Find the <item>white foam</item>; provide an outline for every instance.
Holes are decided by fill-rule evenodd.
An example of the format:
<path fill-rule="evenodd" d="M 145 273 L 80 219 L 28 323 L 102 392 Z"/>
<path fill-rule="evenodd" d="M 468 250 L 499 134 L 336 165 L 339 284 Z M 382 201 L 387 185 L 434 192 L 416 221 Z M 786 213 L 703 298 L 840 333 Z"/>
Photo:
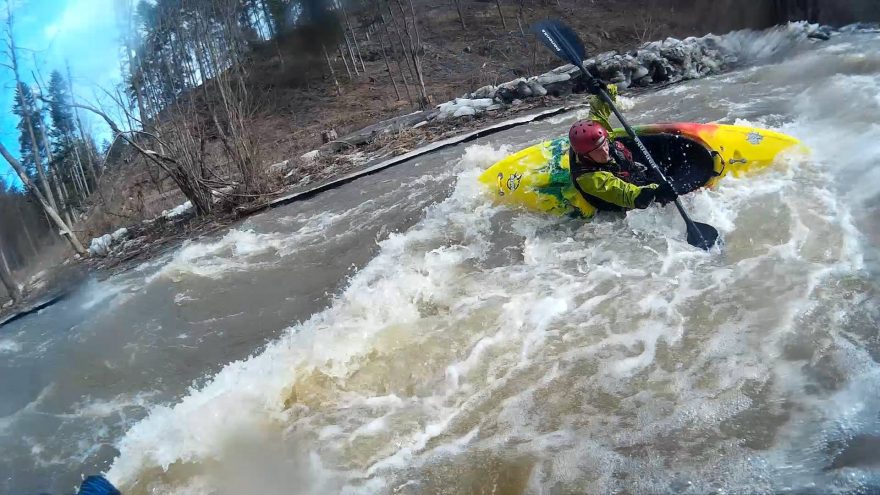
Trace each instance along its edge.
<path fill-rule="evenodd" d="M 139 408 L 146 408 L 152 404 L 152 400 L 155 396 L 157 392 L 141 392 L 134 394 L 121 394 L 111 399 L 91 400 L 82 401 L 75 406 L 77 415 L 96 418 L 101 418 L 121 413 L 126 409 L 134 407 Z"/>
<path fill-rule="evenodd" d="M 21 344 L 13 339 L 11 338 L 0 339 L 0 353 L 7 354 L 13 354 L 19 352 L 21 349 Z"/>
<path fill-rule="evenodd" d="M 303 493 L 373 493 L 407 489 L 430 492 L 428 472 L 452 492 L 486 456 L 524 457 L 534 461 L 528 489 L 589 492 L 780 491 L 787 487 L 856 485 L 823 470 L 829 460 L 823 441 L 873 431 L 876 425 L 878 366 L 844 326 L 853 308 L 836 284 L 863 281 L 863 246 L 853 211 L 877 184 L 867 165 L 837 165 L 839 157 L 858 136 L 879 141 L 874 126 L 857 132 L 821 109 L 844 103 L 814 87 L 793 98 L 790 119 L 782 128 L 814 149 L 812 157 L 794 156 L 752 178 L 725 179 L 716 190 L 694 193 L 682 199 L 696 220 L 715 224 L 728 242 L 723 250 L 706 253 L 686 245 L 682 221 L 672 206 L 635 211 L 624 217 L 602 217 L 589 224 L 492 206 L 475 180 L 480 171 L 510 151 L 470 145 L 452 170 L 460 179 L 450 198 L 428 209 L 423 220 L 407 232 L 393 233 L 379 243 L 380 253 L 354 276 L 326 310 L 293 327 L 261 354 L 226 366 L 211 381 L 172 406 L 156 407 L 119 442 L 120 455 L 108 475 L 124 487 L 146 475 L 154 491 L 208 493 L 219 489 L 225 479 L 212 466 L 258 482 L 270 493 L 294 485 Z M 817 381 L 807 370 L 824 366 L 830 360 L 835 390 L 813 395 L 804 392 Z M 241 449 L 280 453 L 258 458 L 267 464 L 287 466 L 276 476 L 253 476 L 266 471 L 236 454 Z M 242 238 L 263 235 L 258 244 L 276 252 L 284 248 L 272 234 L 248 233 Z M 786 345 L 791 340 L 809 348 L 809 358 L 788 357 Z M 316 232 L 334 218 L 325 215 L 302 231 Z M 191 263 L 205 264 L 210 245 L 202 245 Z M 858 183 L 846 184 L 848 171 L 865 170 Z M 233 249 L 234 239 L 223 239 L 216 253 Z M 827 308 L 831 315 L 813 322 L 810 316 Z M 854 91 L 868 109 L 870 92 Z M 873 144 L 860 147 L 874 161 Z M 842 77 L 847 83 L 869 85 L 874 83 Z M 157 477 L 153 472 L 185 465 Z M 854 193 L 841 198 L 839 187 Z"/>

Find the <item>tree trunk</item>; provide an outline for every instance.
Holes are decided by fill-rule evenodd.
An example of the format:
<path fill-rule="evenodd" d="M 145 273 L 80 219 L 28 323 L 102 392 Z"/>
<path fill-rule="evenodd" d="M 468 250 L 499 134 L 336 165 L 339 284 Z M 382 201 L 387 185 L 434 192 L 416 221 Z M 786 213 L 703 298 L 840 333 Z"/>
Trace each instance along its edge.
<path fill-rule="evenodd" d="M 9 0 L 7 0 L 7 28 L 9 55 L 15 79 L 19 102 L 24 113 L 25 123 L 27 127 L 31 143 L 32 152 L 38 174 L 45 197 L 52 208 L 57 209 L 56 203 L 51 191 L 40 157 L 38 149 L 39 145 L 35 137 L 32 123 L 30 117 L 31 109 L 24 99 L 23 88 L 21 81 L 17 59 L 17 50 L 14 39 L 13 32 L 13 19 Z"/>
<path fill-rule="evenodd" d="M 265 0 L 260 0 L 260 5 L 263 11 L 263 14 L 265 18 L 265 21 L 270 31 L 270 36 L 275 37 L 278 35 L 280 30 L 278 28 L 274 23 L 274 20 L 269 9 L 267 4 Z"/>
<path fill-rule="evenodd" d="M 21 299 L 21 292 L 20 287 L 13 277 L 9 268 L 2 243 L 0 243 L 0 281 L 5 287 L 14 304 L 17 304 Z"/>
<path fill-rule="evenodd" d="M 409 84 L 406 78 L 406 75 L 403 69 L 403 65 L 400 60 L 401 59 L 395 55 L 395 59 L 405 90 L 407 94 L 408 100 L 412 106 L 413 100 L 409 87 Z M 381 17 L 386 39 L 389 41 L 389 49 L 393 51 L 393 43 L 391 39 L 390 31 L 384 17 L 380 12 Z M 405 51 L 404 53 L 404 60 L 406 61 Z"/>
<path fill-rule="evenodd" d="M 74 115 L 76 122 L 76 126 L 79 132 L 82 143 L 86 146 L 86 157 L 87 159 L 89 172 L 93 179 L 96 189 L 97 187 L 100 174 L 96 158 L 94 159 L 91 147 L 86 139 L 83 125 L 79 115 L 72 87 L 72 82 L 70 68 L 69 64 L 67 65 L 68 79 L 68 88 L 71 99 L 71 104 L 74 108 Z"/>
<path fill-rule="evenodd" d="M 503 29 L 507 29 L 506 21 L 502 10 L 501 4 L 501 0 L 496 0 L 496 3 L 500 18 L 501 18 Z"/>
<path fill-rule="evenodd" d="M 417 38 L 414 40 L 407 26 L 404 9 L 400 0 L 396 0 L 402 15 L 404 16 L 404 29 L 410 42 L 410 51 L 415 69 L 416 73 L 416 77 L 419 84 L 420 98 L 419 107 L 424 108 L 431 103 L 427 94 L 424 82 L 420 59 L 418 53 L 420 50 L 420 40 L 417 25 L 417 21 L 412 0 L 410 2 L 413 19 L 413 30 Z"/>
<path fill-rule="evenodd" d="M 407 47 L 393 11 L 390 1 L 387 5 L 391 19 L 393 24 L 401 46 L 401 50 L 403 54 L 403 58 L 406 64 L 412 78 L 416 79 L 416 73 L 411 64 L 410 57 Z M 406 21 L 404 17 L 404 26 Z"/>
<path fill-rule="evenodd" d="M 328 54 L 326 48 L 324 44 L 322 44 L 322 50 L 331 73 L 331 76 L 335 85 L 337 95 L 341 95 L 341 89 L 333 67 Z"/>
<path fill-rule="evenodd" d="M 463 15 L 461 7 L 460 0 L 453 0 L 457 9 L 458 14 L 463 31 L 467 29 Z"/>
<path fill-rule="evenodd" d="M 46 213 L 65 236 L 78 254 L 85 255 L 86 251 L 74 234 L 61 218 L 53 207 L 49 204 L 47 200 L 26 174 L 24 169 L 19 161 L 13 157 L 2 143 L 0 143 L 0 153 L 17 173 L 23 184 L 34 194 Z"/>
<path fill-rule="evenodd" d="M 343 47 L 340 45 L 337 46 L 341 57 L 344 63 L 348 76 L 351 81 L 352 78 L 352 74 L 347 60 L 345 56 L 345 52 Z"/>
<path fill-rule="evenodd" d="M 348 18 L 346 10 L 344 6 L 344 0 L 340 0 L 339 4 L 343 14 L 344 19 L 352 38 L 363 72 L 366 73 L 366 70 L 358 44 L 356 38 L 356 34 Z"/>
<path fill-rule="evenodd" d="M 36 139 L 30 115 L 31 110 L 23 98 L 22 85 L 16 72 L 16 79 L 18 87 L 19 101 L 24 113 L 24 118 L 31 144 L 31 152 L 38 175 L 40 179 L 44 194 L 52 208 L 57 209 L 57 204 L 51 190 L 49 181 L 45 172 L 39 150 L 39 144 Z"/>
<path fill-rule="evenodd" d="M 22 230 L 25 234 L 26 239 L 31 250 L 35 258 L 38 254 L 36 246 L 24 215 L 18 202 L 16 202 L 16 208 L 18 215 L 17 215 L 22 225 Z"/>
<path fill-rule="evenodd" d="M 398 87 L 392 73 L 384 45 L 384 41 L 381 36 L 378 39 L 381 49 L 386 68 L 389 74 L 390 79 L 395 90 L 396 96 L 398 101 L 402 100 L 401 99 L 401 95 L 399 91 Z"/>

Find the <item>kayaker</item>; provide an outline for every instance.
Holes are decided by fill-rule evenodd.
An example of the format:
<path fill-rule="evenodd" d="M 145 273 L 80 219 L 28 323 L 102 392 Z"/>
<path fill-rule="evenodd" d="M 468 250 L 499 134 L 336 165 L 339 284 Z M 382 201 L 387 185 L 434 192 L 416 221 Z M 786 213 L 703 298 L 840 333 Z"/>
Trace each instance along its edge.
<path fill-rule="evenodd" d="M 609 134 L 611 109 L 606 104 L 594 95 L 590 102 L 591 109 L 589 119 L 576 122 L 569 130 L 570 147 L 569 152 L 569 161 L 572 181 L 575 187 L 588 202 L 600 210 L 621 211 L 635 208 L 642 209 L 647 207 L 654 201 L 665 203 L 674 200 L 676 194 L 664 181 L 659 183 L 650 180 L 645 166 L 633 160 L 632 154 L 621 142 L 612 140 Z M 606 90 L 614 100 L 617 93 L 615 85 L 609 84 Z M 588 89 L 594 94 L 598 93 L 598 82 Z"/>

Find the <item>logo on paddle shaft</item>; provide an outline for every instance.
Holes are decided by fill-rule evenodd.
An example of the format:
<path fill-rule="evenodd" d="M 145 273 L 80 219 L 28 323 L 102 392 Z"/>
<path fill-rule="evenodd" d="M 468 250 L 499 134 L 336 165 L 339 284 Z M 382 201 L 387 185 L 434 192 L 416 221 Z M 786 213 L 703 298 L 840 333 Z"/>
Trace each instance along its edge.
<path fill-rule="evenodd" d="M 546 29 L 541 29 L 541 32 L 549 42 L 553 45 L 554 49 L 558 52 L 562 51 L 560 46 L 556 43 L 552 36 L 548 33 Z"/>

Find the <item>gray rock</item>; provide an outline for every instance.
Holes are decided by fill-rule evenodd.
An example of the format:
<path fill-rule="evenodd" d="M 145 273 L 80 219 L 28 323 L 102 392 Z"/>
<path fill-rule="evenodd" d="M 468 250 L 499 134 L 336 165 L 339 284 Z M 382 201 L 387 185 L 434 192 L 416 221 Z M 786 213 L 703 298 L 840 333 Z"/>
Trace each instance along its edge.
<path fill-rule="evenodd" d="M 660 61 L 661 57 L 657 52 L 648 50 L 639 50 L 636 59 L 640 65 L 647 67 L 651 67 L 655 63 Z"/>
<path fill-rule="evenodd" d="M 269 171 L 274 174 L 280 174 L 285 173 L 289 170 L 290 166 L 290 160 L 284 160 L 284 161 L 273 164 L 268 167 Z M 314 150 L 316 154 L 317 154 L 317 150 Z"/>
<path fill-rule="evenodd" d="M 621 72 L 619 71 L 617 72 L 612 74 L 607 80 L 612 83 L 619 84 L 623 82 L 627 79 L 625 75 Z"/>
<path fill-rule="evenodd" d="M 685 66 L 689 58 L 689 51 L 680 43 L 672 45 L 668 45 L 664 44 L 660 51 L 660 55 L 668 60 Z"/>
<path fill-rule="evenodd" d="M 517 79 L 506 82 L 499 85 L 499 89 L 502 88 L 514 89 L 522 82 L 526 82 L 525 78 L 517 78 Z"/>
<path fill-rule="evenodd" d="M 497 103 L 508 104 L 517 98 L 517 93 L 515 89 L 503 86 L 497 89 L 494 99 Z"/>
<path fill-rule="evenodd" d="M 111 234 L 103 234 L 105 235 L 92 239 L 89 248 L 89 253 L 93 256 L 99 256 L 103 257 L 109 254 L 111 245 L 113 241 Z"/>
<path fill-rule="evenodd" d="M 473 116 L 477 114 L 477 110 L 475 108 L 468 106 L 461 106 L 455 110 L 453 117 Z"/>
<path fill-rule="evenodd" d="M 112 242 L 117 242 L 128 237 L 129 234 L 128 229 L 123 227 L 113 232 L 111 235 Z"/>
<path fill-rule="evenodd" d="M 471 106 L 478 109 L 487 107 L 493 104 L 494 102 L 492 98 L 479 98 L 481 99 L 458 100 L 457 103 L 461 105 Z"/>
<path fill-rule="evenodd" d="M 617 51 L 611 50 L 613 51 L 609 51 L 603 52 L 595 56 L 595 64 L 600 65 L 609 60 L 616 57 L 618 55 Z"/>
<path fill-rule="evenodd" d="M 518 106 L 522 104 L 523 102 L 522 100 L 518 99 L 514 99 L 511 104 L 513 106 Z"/>
<path fill-rule="evenodd" d="M 619 59 L 612 58 L 597 64 L 597 68 L 596 70 L 601 78 L 606 79 L 612 78 L 614 74 L 622 72 L 623 65 Z"/>
<path fill-rule="evenodd" d="M 471 98 L 480 99 L 486 98 L 490 98 L 494 95 L 496 90 L 497 90 L 496 86 L 492 85 L 486 85 L 478 89 L 469 95 Z"/>
<path fill-rule="evenodd" d="M 537 81 L 540 85 L 544 86 L 555 83 L 567 81 L 571 79 L 570 75 L 566 73 L 559 74 L 551 71 L 542 75 L 537 77 Z"/>
<path fill-rule="evenodd" d="M 567 64 L 553 69 L 550 72 L 558 74 L 567 74 L 572 72 L 578 70 L 578 68 L 571 64 Z"/>
<path fill-rule="evenodd" d="M 541 84 L 534 80 L 527 82 L 533 96 L 540 97 L 547 95 L 547 91 Z"/>
<path fill-rule="evenodd" d="M 631 75 L 631 79 L 636 80 L 642 79 L 650 74 L 649 69 L 641 65 L 637 67 L 634 70 Z"/>
<path fill-rule="evenodd" d="M 516 87 L 516 93 L 519 98 L 527 98 L 533 96 L 533 92 L 529 85 L 526 81 L 520 81 Z"/>

